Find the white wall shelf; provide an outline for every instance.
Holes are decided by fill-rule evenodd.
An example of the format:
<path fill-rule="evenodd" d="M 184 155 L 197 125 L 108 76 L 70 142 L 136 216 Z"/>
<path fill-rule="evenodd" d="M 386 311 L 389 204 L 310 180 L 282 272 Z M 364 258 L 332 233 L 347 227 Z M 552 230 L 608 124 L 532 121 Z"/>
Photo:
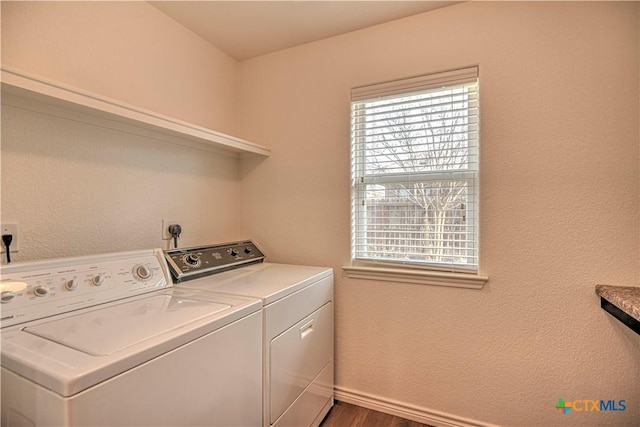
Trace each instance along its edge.
<path fill-rule="evenodd" d="M 96 94 L 19 71 L 3 67 L 1 72 L 2 90 L 2 103 L 30 110 L 34 110 L 56 116 L 84 122 L 156 139 L 184 146 L 243 157 L 247 155 L 270 156 L 270 150 L 258 144 L 177 119 L 163 115 Z"/>

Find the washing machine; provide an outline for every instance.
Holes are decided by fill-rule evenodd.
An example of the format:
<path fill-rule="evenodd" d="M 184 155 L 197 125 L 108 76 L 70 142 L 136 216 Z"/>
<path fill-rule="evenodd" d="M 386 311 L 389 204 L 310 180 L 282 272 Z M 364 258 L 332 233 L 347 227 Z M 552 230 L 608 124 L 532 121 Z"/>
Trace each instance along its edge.
<path fill-rule="evenodd" d="M 260 299 L 174 288 L 162 250 L 149 250 L 60 259 L 3 266 L 0 278 L 2 426 L 204 426 L 256 426 L 262 422 L 262 305 Z"/>
<path fill-rule="evenodd" d="M 263 426 L 318 426 L 334 403 L 333 314 L 333 272 L 331 268 L 282 264 L 264 262 L 265 255 L 251 240 L 243 241 L 165 251 L 169 267 L 174 277 L 175 288 L 223 293 L 228 295 L 260 298 L 262 302 L 263 324 L 263 396 L 264 400 Z"/>

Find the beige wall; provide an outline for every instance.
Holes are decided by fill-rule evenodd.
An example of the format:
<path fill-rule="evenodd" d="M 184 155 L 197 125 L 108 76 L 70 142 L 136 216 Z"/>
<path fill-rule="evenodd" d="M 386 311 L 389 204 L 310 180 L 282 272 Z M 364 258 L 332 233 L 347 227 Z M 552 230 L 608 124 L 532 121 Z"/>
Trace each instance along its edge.
<path fill-rule="evenodd" d="M 240 128 L 245 138 L 259 138 L 272 148 L 272 157 L 259 164 L 246 163 L 243 167 L 242 201 L 244 230 L 262 244 L 273 261 L 329 265 L 336 270 L 336 380 L 339 388 L 477 420 L 508 425 L 631 425 L 640 423 L 640 351 L 637 338 L 599 309 L 594 284 L 639 285 L 639 73 L 638 3 L 534 3 L 476 2 L 463 4 L 246 61 L 240 64 Z M 481 271 L 491 279 L 482 291 L 347 279 L 340 267 L 349 263 L 349 93 L 350 87 L 476 64 L 480 66 L 481 114 Z M 568 399 L 626 399 L 629 409 L 623 413 L 559 413 L 553 408 L 559 396 Z"/>
<path fill-rule="evenodd" d="M 159 247 L 167 248 L 168 243 L 161 240 L 162 218 L 181 221 L 184 231 L 180 244 L 187 246 L 242 238 L 239 219 L 233 215 L 239 204 L 238 160 L 211 153 L 187 149 L 162 142 L 2 105 L 2 221 L 19 222 L 21 244 L 20 251 L 12 256 L 14 261 Z"/>
<path fill-rule="evenodd" d="M 243 238 L 238 217 L 240 185 L 237 159 L 172 145 L 163 142 L 2 105 L 2 155 L 2 221 L 18 221 L 20 228 L 21 250 L 13 256 L 15 261 L 112 251 L 166 246 L 161 231 L 162 219 L 181 220 L 184 227 L 182 246 Z M 224 132 L 234 133 L 236 128 L 237 68 L 235 61 L 144 2 L 2 2 L 2 65 L 16 68 Z"/>
<path fill-rule="evenodd" d="M 145 2 L 64 2 L 2 2 L 2 65 L 16 68 L 167 115 L 232 134 L 236 132 L 237 61 L 180 25 Z"/>
<path fill-rule="evenodd" d="M 9 107 L 2 108 L 2 219 L 20 222 L 23 244 L 17 260 L 160 246 L 160 218 L 185 219 L 185 245 L 254 237 L 275 261 L 330 265 L 336 270 L 336 378 L 339 388 L 486 422 L 514 425 L 640 424 L 640 359 L 637 339 L 599 309 L 593 284 L 639 284 L 640 190 L 638 79 L 638 3 L 479 3 L 463 4 L 248 61 L 240 66 L 145 3 L 2 3 L 2 63 L 229 133 L 237 131 L 274 149 L 269 160 L 244 160 L 239 177 L 237 160 Z M 349 262 L 349 89 L 354 86 L 473 64 L 480 65 L 482 114 L 482 270 L 491 280 L 482 291 L 345 279 L 340 267 Z M 558 414 L 552 407 L 558 399 L 627 399 L 629 411 L 619 414 Z"/>

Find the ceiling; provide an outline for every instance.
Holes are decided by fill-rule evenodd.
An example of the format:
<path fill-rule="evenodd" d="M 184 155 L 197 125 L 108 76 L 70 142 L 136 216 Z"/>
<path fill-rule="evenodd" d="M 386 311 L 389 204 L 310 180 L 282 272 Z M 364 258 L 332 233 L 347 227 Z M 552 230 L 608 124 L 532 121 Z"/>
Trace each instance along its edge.
<path fill-rule="evenodd" d="M 459 3 L 461 1 L 377 1 L 359 0 L 325 1 L 305 0 L 275 1 L 149 1 L 151 5 L 216 46 L 239 61 L 318 40 Z"/>

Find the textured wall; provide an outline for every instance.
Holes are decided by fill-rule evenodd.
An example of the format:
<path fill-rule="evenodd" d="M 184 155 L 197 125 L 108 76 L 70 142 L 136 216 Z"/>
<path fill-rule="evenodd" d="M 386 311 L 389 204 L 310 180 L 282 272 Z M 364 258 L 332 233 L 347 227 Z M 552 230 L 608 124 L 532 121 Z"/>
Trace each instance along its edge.
<path fill-rule="evenodd" d="M 2 221 L 17 221 L 20 226 L 21 250 L 12 257 L 16 261 L 157 247 L 169 247 L 161 239 L 162 218 L 181 220 L 184 230 L 180 245 L 187 246 L 241 238 L 239 219 L 233 215 L 234 207 L 239 205 L 238 160 L 216 154 L 188 149 L 149 139 L 3 105 L 2 112 Z"/>
<path fill-rule="evenodd" d="M 28 2 L 2 2 L 2 65 L 13 67 L 164 114 L 208 127 L 226 133 L 234 134 L 236 129 L 237 62 L 229 56 L 144 2 Z"/>
<path fill-rule="evenodd" d="M 182 220 L 184 228 L 182 246 L 243 238 L 240 234 L 238 159 L 183 148 L 158 141 L 2 105 L 1 213 L 3 221 L 17 221 L 20 226 L 21 249 L 13 256 L 16 261 L 152 247 L 167 247 L 161 239 L 162 218 Z M 2 2 L 2 65 L 19 69 L 222 131 L 233 132 L 236 126 L 236 104 L 237 66 L 233 60 L 144 2 Z"/>
<path fill-rule="evenodd" d="M 240 71 L 241 136 L 254 138 L 274 148 L 271 159 L 244 162 L 240 185 L 236 160 L 179 148 L 159 142 L 11 108 L 2 109 L 2 219 L 20 221 L 23 241 L 18 260 L 159 246 L 160 218 L 182 218 L 195 233 L 184 241 L 185 245 L 251 236 L 265 247 L 271 260 L 328 265 L 336 268 L 337 382 L 340 387 L 474 419 L 510 425 L 636 425 L 640 423 L 640 352 L 637 339 L 599 309 L 593 284 L 639 284 L 640 186 L 638 82 L 638 3 L 477 3 L 460 5 L 263 57 L 243 64 Z M 479 63 L 482 95 L 482 271 L 491 278 L 484 290 L 478 291 L 346 279 L 339 268 L 349 262 L 349 89 L 354 86 Z M 2 60 L 5 64 L 231 133 L 235 128 L 235 67 L 224 56 L 144 3 L 38 4 L 2 2 Z M 629 411 L 619 414 L 574 413 L 564 417 L 552 408 L 557 399 L 627 399 Z"/>
<path fill-rule="evenodd" d="M 640 425 L 640 346 L 637 338 L 599 309 L 594 284 L 639 285 L 639 71 L 638 3 L 617 2 L 471 2 L 242 62 L 240 69 L 240 129 L 247 138 L 258 137 L 272 148 L 272 157 L 259 164 L 246 163 L 243 168 L 244 230 L 264 245 L 272 260 L 329 265 L 336 270 L 336 380 L 339 387 L 436 411 L 506 425 Z M 339 268 L 349 262 L 349 93 L 350 87 L 476 64 L 480 66 L 481 114 L 481 271 L 491 279 L 482 291 L 348 279 Z M 558 413 L 553 407 L 558 399 L 627 399 L 628 409 L 625 413 Z"/>

